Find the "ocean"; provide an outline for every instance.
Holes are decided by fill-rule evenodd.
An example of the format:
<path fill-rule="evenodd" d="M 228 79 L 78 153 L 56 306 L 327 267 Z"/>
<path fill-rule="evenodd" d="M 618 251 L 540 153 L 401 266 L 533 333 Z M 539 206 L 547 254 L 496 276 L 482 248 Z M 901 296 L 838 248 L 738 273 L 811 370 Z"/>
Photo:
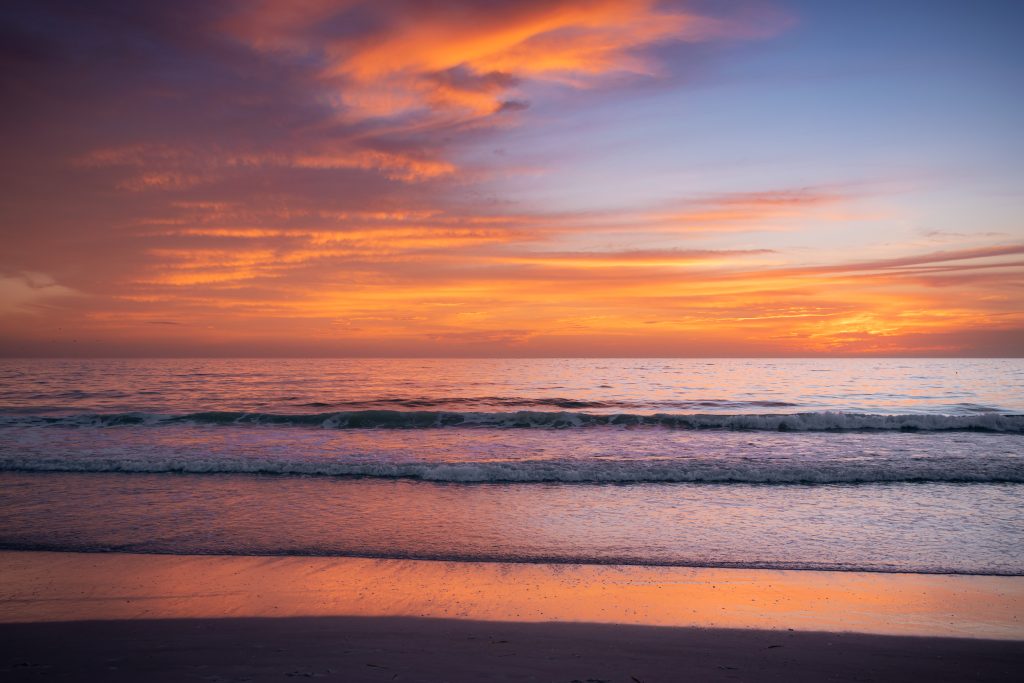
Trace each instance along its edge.
<path fill-rule="evenodd" d="M 226 555 L 299 555 L 573 564 L 612 564 L 972 574 L 1024 575 L 1024 360 L 1018 359 L 418 359 L 14 360 L 0 360 L 0 549 Z"/>

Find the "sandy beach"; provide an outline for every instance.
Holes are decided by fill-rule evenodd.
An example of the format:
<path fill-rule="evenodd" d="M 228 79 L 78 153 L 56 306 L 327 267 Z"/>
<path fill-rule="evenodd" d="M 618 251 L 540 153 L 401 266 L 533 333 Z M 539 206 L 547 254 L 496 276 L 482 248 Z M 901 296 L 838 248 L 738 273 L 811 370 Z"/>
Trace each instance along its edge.
<path fill-rule="evenodd" d="M 468 681 L 483 680 L 616 681 L 737 680 L 1013 680 L 1024 663 L 1024 579 L 994 577 L 666 568 L 452 563 L 338 558 L 188 557 L 117 554 L 0 552 L 0 629 L 3 645 L 0 666 L 7 680 L 247 680 L 325 677 L 346 680 Z"/>
<path fill-rule="evenodd" d="M 865 681 L 869 680 L 974 681 L 1018 681 L 1024 650 L 1020 642 L 746 630 L 649 627 L 605 624 L 485 622 L 406 618 L 313 617 L 274 619 L 202 619 L 76 622 L 0 626 L 4 653 L 2 670 L 5 680 L 279 681 L 309 678 L 348 681 L 532 681 L 652 683 L 670 681 Z"/>

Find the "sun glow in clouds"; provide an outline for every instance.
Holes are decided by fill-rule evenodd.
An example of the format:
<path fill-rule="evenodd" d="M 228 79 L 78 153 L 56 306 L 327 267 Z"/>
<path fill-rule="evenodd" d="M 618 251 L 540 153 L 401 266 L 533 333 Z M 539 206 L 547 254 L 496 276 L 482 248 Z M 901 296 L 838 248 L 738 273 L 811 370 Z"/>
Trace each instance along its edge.
<path fill-rule="evenodd" d="M 406 2 L 227 0 L 82 12 L 58 3 L 23 3 L 4 11 L 3 84 L 19 99 L 1 115 L 6 136 L 3 251 L 0 255 L 0 351 L 10 354 L 124 354 L 593 355 L 1016 354 L 1024 343 L 1024 240 L 1020 195 L 1007 191 L 1022 175 L 1007 111 L 1020 104 L 1001 78 L 1000 36 L 990 24 L 949 41 L 934 31 L 944 7 L 906 41 L 881 14 L 853 27 L 843 11 L 796 3 L 611 0 Z M 970 91 L 955 111 L 937 106 L 911 63 L 898 56 L 931 52 L 953 59 L 935 92 Z M 841 31 L 865 31 L 904 71 L 827 42 Z"/>

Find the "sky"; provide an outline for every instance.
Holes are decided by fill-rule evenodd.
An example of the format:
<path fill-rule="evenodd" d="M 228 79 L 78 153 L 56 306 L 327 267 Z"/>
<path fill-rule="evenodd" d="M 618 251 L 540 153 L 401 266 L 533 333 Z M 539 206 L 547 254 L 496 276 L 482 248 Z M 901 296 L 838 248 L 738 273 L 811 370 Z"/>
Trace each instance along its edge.
<path fill-rule="evenodd" d="M 648 0 L 181 0 L 175 2 L 8 0 L 0 12 L 0 356 L 1020 356 L 1024 350 L 1024 111 L 1024 4 L 1014 1 Z"/>

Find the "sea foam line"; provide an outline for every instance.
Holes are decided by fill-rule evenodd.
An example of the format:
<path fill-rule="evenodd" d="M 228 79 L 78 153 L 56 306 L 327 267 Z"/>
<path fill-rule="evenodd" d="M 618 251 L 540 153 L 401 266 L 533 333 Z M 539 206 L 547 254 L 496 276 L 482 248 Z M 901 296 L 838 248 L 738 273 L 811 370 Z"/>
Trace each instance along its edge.
<path fill-rule="evenodd" d="M 767 484 L 968 483 L 1024 483 L 1024 459 L 1003 457 L 977 458 L 881 459 L 877 461 L 817 461 L 793 462 L 769 459 L 762 461 L 703 458 L 668 460 L 586 460 L 582 459 L 438 462 L 410 461 L 405 462 L 351 461 L 342 459 L 216 458 L 193 456 L 164 457 L 102 456 L 52 458 L 0 456 L 0 472 L 49 472 L 167 474 L 243 474 L 415 480 L 467 484 L 510 483 L 622 484 L 645 483 Z"/>
<path fill-rule="evenodd" d="M 877 561 L 851 562 L 764 560 L 727 560 L 704 558 L 647 557 L 627 554 L 553 554 L 532 552 L 520 553 L 496 551 L 484 552 L 377 551 L 358 548 L 349 549 L 343 548 L 294 545 L 270 548 L 248 545 L 233 547 L 212 544 L 171 547 L 133 543 L 109 545 L 92 544 L 87 542 L 11 541 L 0 539 L 0 550 L 47 552 L 67 552 L 97 554 L 123 553 L 137 555 L 235 557 L 270 557 L 352 558 L 377 560 L 554 565 L 582 565 L 632 567 L 670 567 L 704 569 L 733 569 L 847 572 L 870 573 L 1017 577 L 1024 576 L 1024 570 L 984 565 L 964 568 L 939 564 L 897 564 Z"/>
<path fill-rule="evenodd" d="M 566 411 L 555 412 L 535 411 L 500 412 L 360 410 L 322 413 L 297 414 L 215 411 L 171 415 L 150 413 L 85 414 L 62 417 L 36 416 L 5 416 L 0 419 L 0 426 L 42 426 L 93 427 L 154 426 L 173 424 L 222 425 L 229 426 L 265 425 L 335 429 L 416 429 L 466 427 L 563 429 L 606 426 L 767 431 L 825 432 L 832 431 L 974 431 L 1012 433 L 1024 433 L 1024 415 L 989 413 L 961 415 L 924 414 L 885 415 L 868 413 L 824 412 L 754 414 L 602 414 Z"/>

